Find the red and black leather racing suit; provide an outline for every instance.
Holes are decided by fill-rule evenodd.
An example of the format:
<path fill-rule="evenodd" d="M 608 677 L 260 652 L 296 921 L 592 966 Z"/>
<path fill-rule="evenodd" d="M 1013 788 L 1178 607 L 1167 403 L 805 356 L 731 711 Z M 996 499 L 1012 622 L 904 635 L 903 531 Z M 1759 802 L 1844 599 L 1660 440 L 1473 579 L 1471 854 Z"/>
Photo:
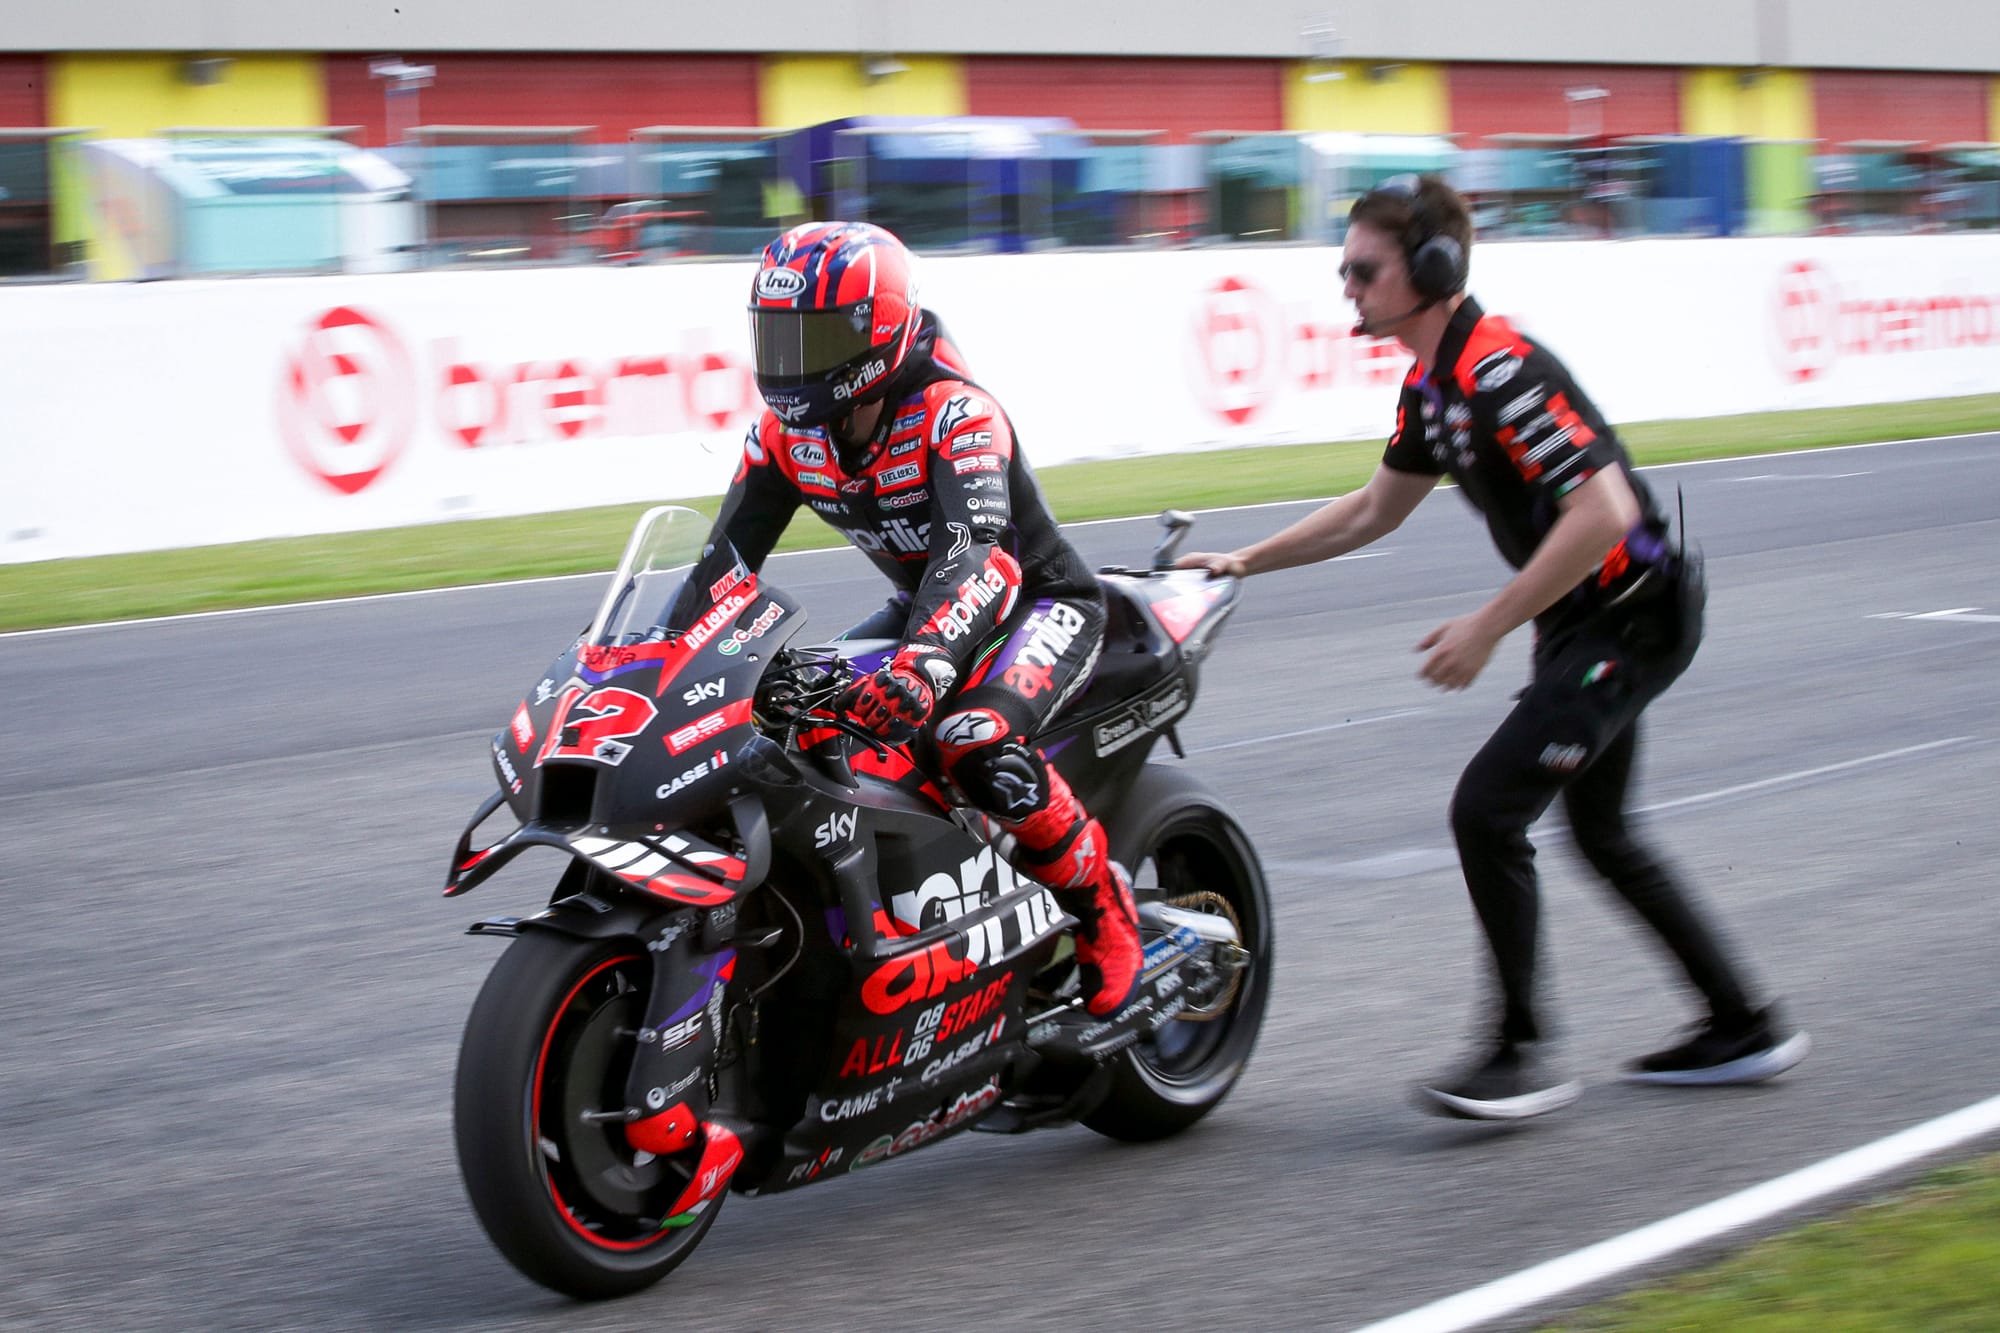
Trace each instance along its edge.
<path fill-rule="evenodd" d="M 1468 297 L 1452 315 L 1432 367 L 1413 366 L 1402 391 L 1396 429 L 1382 461 L 1392 469 L 1435 476 L 1448 473 L 1485 520 L 1499 553 L 1517 569 L 1526 563 L 1557 522 L 1560 498 L 1604 469 L 1621 469 L 1641 505 L 1641 519 L 1594 574 L 1537 617 L 1533 679 L 1516 706 L 1464 771 L 1450 815 L 1465 877 L 1497 965 L 1503 1007 L 1498 1036 L 1526 1042 L 1541 1036 L 1534 1003 L 1539 903 L 1529 827 L 1561 794 L 1578 850 L 1667 945 L 1720 1018 L 1746 1015 L 1750 1004 L 1720 935 L 1662 862 L 1628 830 L 1625 806 L 1643 709 L 1686 670 L 1700 641 L 1705 594 L 1698 563 L 1669 548 L 1665 516 L 1606 421 L 1556 358 Z"/>
<path fill-rule="evenodd" d="M 767 410 L 752 428 L 716 525 L 751 569 L 759 569 L 801 503 L 809 506 L 867 556 L 895 587 L 888 605 L 849 632 L 850 637 L 891 637 L 922 649 L 939 699 L 931 726 L 948 775 L 966 798 L 1016 837 L 1016 868 L 1051 889 L 1081 921 L 1090 904 L 1074 891 L 1095 889 L 1109 877 L 1105 834 L 1029 740 L 1058 706 L 1085 683 L 1101 644 L 1106 611 L 1094 577 L 1051 516 L 999 404 L 970 380 L 935 316 L 925 311 L 920 334 L 889 393 L 873 436 L 857 446 L 839 446 L 826 428 L 790 428 Z"/>

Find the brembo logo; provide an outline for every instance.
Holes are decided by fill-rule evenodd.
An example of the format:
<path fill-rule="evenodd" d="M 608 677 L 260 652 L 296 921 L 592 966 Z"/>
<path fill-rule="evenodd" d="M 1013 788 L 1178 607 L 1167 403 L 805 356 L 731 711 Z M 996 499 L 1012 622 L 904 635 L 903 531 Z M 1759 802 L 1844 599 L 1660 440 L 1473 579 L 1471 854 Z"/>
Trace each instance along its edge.
<path fill-rule="evenodd" d="M 1191 321 L 1192 388 L 1202 405 L 1231 425 L 1246 425 L 1286 392 L 1307 392 L 1349 385 L 1381 385 L 1399 380 L 1410 362 L 1407 353 L 1393 340 L 1356 336 L 1348 324 L 1317 321 L 1303 301 L 1284 304 L 1252 280 L 1231 276 L 1219 280 L 1202 295 Z"/>
<path fill-rule="evenodd" d="M 511 362 L 482 360 L 462 353 L 456 337 L 432 338 L 426 365 L 381 315 L 342 305 L 315 317 L 282 362 L 276 405 L 278 434 L 299 466 L 344 495 L 358 493 L 381 476 L 424 428 L 463 448 L 700 433 L 735 428 L 758 405 L 753 377 L 741 353 L 718 351 L 707 330 L 689 330 L 680 351 L 601 357 L 554 355 Z"/>
<path fill-rule="evenodd" d="M 1783 268 L 1773 290 L 1773 350 L 1782 374 L 1799 384 L 1823 377 L 1844 357 L 1952 350 L 2000 345 L 2000 293 L 1863 296 L 1851 294 L 1816 260 L 1799 260 Z"/>
<path fill-rule="evenodd" d="M 320 481 L 343 494 L 356 494 L 378 479 L 407 447 L 417 421 L 417 380 L 414 362 L 396 334 L 383 322 L 357 309 L 343 306 L 327 311 L 314 321 L 285 364 L 278 408 L 279 433 L 296 462 Z"/>

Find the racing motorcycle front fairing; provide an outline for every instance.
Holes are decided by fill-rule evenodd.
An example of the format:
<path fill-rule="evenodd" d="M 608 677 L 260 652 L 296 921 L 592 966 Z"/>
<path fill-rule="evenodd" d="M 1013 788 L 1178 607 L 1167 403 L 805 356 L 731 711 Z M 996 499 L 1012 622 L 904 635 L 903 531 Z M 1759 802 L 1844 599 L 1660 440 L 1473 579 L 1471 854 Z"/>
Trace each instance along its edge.
<path fill-rule="evenodd" d="M 718 907 L 761 879 L 746 862 L 761 859 L 752 837 L 762 822 L 744 806 L 748 786 L 729 771 L 731 755 L 754 734 L 751 711 L 764 664 L 805 622 L 805 612 L 779 592 L 764 590 L 725 542 L 706 549 L 693 565 L 670 563 L 707 529 L 694 511 L 664 505 L 642 516 L 595 620 L 537 682 L 490 744 L 500 795 L 480 809 L 462 837 L 445 888 L 447 897 L 465 893 L 529 845 L 552 845 L 669 904 Z M 515 831 L 476 851 L 473 833 L 505 803 L 520 822 Z"/>
<path fill-rule="evenodd" d="M 653 982 L 621 1113 L 633 1148 L 658 1155 L 699 1150 L 692 1183 L 673 1215 L 690 1215 L 720 1191 L 744 1156 L 736 1130 L 709 1121 L 709 1100 L 726 990 L 735 968 L 734 930 L 740 897 L 763 881 L 771 864 L 771 835 L 760 796 L 731 769 L 731 756 L 754 735 L 752 709 L 764 665 L 806 620 L 796 603 L 760 585 L 727 544 L 718 542 L 690 566 L 684 558 L 690 534 L 706 534 L 707 523 L 691 511 L 665 506 L 642 516 L 595 619 L 522 700 L 491 746 L 500 792 L 483 805 L 458 842 L 444 893 L 462 895 L 531 845 L 563 850 L 583 872 L 564 876 L 551 909 L 510 926 L 585 934 L 612 930 L 642 939 L 653 958 Z M 520 821 L 512 831 L 478 850 L 471 845 L 477 829 L 505 805 Z M 598 886 L 609 883 L 630 891 L 608 896 Z"/>

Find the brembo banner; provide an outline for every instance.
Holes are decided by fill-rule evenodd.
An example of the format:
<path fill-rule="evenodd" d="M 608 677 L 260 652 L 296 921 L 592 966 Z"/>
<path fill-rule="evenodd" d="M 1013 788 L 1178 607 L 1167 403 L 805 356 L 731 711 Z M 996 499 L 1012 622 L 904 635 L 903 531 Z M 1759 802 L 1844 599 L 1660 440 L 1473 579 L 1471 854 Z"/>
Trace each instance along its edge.
<path fill-rule="evenodd" d="M 724 264 L 0 288 L 0 563 L 717 494 L 726 486 L 756 407 L 744 309 L 752 266 Z M 923 295 L 1012 417 L 1028 456 L 1039 466 L 1087 458 L 1386 435 L 1408 356 L 1396 343 L 1355 336 L 1332 250 L 1315 247 L 922 259 Z M 1563 358 L 1615 422 L 2000 392 L 2000 236 L 1499 243 L 1474 250 L 1473 291 Z"/>

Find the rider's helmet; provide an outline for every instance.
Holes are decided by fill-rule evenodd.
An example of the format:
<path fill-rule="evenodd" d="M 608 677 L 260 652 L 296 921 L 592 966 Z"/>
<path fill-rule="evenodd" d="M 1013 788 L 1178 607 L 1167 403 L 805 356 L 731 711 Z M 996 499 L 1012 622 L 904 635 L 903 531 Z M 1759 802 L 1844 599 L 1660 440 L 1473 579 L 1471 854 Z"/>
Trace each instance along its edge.
<path fill-rule="evenodd" d="M 919 315 L 912 257 L 895 235 L 870 224 L 827 222 L 800 225 L 767 245 L 753 287 L 750 309 L 756 381 L 763 399 L 783 423 L 795 426 L 823 425 L 882 395 L 905 360 L 917 332 Z"/>

